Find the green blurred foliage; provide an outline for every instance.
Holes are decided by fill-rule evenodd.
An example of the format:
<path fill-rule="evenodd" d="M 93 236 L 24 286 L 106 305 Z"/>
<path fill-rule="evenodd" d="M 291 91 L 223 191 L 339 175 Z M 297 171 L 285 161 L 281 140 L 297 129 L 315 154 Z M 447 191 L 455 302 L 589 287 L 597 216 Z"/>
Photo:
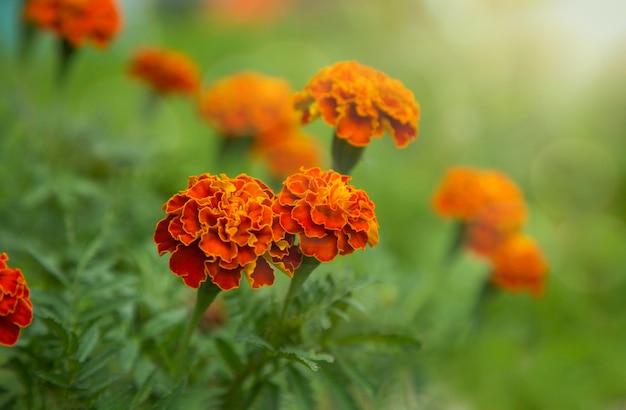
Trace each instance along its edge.
<path fill-rule="evenodd" d="M 626 164 L 619 156 L 624 150 L 626 91 L 623 29 L 620 33 L 608 0 L 587 15 L 582 2 L 488 1 L 302 1 L 271 24 L 229 24 L 190 9 L 158 9 L 150 2 L 124 1 L 124 30 L 108 50 L 80 49 L 63 88 L 55 84 L 56 54 L 52 36 L 38 33 L 27 51 L 20 35 L 19 0 L 0 4 L 0 125 L 0 247 L 24 273 L 32 291 L 35 319 L 15 347 L 0 350 L 0 402 L 17 408 L 120 407 L 210 408 L 224 392 L 222 382 L 236 378 L 264 352 L 280 359 L 274 372 L 240 385 L 257 408 L 382 408 L 571 409 L 622 408 L 626 402 L 626 321 L 621 317 L 626 289 Z M 145 116 L 146 90 L 125 73 L 134 48 L 147 44 L 176 48 L 195 58 L 206 83 L 245 68 L 287 78 L 296 90 L 323 66 L 353 58 L 403 81 L 423 107 L 419 139 L 400 152 L 387 136 L 372 142 L 353 174 L 353 185 L 366 190 L 374 202 L 381 227 L 380 245 L 319 268 L 301 296 L 304 311 L 294 314 L 315 319 L 298 325 L 293 341 L 299 351 L 270 344 L 264 326 L 287 288 L 287 278 L 278 277 L 274 287 L 254 292 L 245 288 L 222 295 L 230 316 L 224 328 L 194 339 L 196 358 L 185 392 L 169 378 L 170 351 L 193 304 L 193 293 L 168 271 L 166 258 L 158 258 L 151 238 L 164 201 L 185 185 L 189 174 L 249 172 L 263 179 L 265 170 L 245 159 L 224 165 L 215 155 L 219 137 L 200 119 L 193 103 L 176 99 L 161 100 L 150 117 Z M 545 250 L 552 267 L 546 294 L 541 298 L 500 293 L 478 299 L 488 268 L 483 262 L 462 254 L 451 265 L 443 262 L 453 234 L 453 224 L 435 216 L 429 200 L 446 167 L 458 164 L 500 169 L 513 177 L 525 192 L 531 212 L 527 230 Z M 319 121 L 306 129 L 329 146 L 331 129 Z M 20 385 L 9 370 L 13 361 L 32 364 L 19 369 Z"/>

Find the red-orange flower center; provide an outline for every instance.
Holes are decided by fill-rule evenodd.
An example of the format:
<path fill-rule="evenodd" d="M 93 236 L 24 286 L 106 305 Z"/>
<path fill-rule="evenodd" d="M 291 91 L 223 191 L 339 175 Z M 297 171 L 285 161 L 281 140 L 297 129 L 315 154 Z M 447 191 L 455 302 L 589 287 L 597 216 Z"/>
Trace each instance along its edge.
<path fill-rule="evenodd" d="M 4 252 L 0 256 L 0 344 L 8 346 L 14 345 L 17 341 L 19 337 L 21 328 L 25 327 L 31 324 L 33 316 L 32 308 L 32 304 L 29 297 L 30 293 L 26 282 L 21 270 L 9 267 L 6 263 L 8 257 Z"/>
<path fill-rule="evenodd" d="M 170 198 L 164 206 L 167 216 L 158 223 L 154 237 L 159 254 L 171 253 L 169 264 L 172 271 L 182 279 L 186 285 L 196 289 L 208 278 L 223 290 L 239 287 L 242 271 L 253 289 L 273 284 L 274 272 L 268 261 L 290 276 L 300 264 L 301 255 L 293 244 L 294 237 L 286 233 L 272 209 L 274 194 L 269 187 L 259 180 L 243 174 L 231 179 L 223 174 L 219 176 L 204 174 L 197 177 L 190 177 L 187 188 Z"/>
<path fill-rule="evenodd" d="M 284 181 L 282 189 L 274 202 L 274 209 L 280 216 L 281 225 L 287 232 L 298 235 L 302 254 L 313 257 L 322 262 L 329 262 L 339 255 L 349 254 L 358 249 L 365 249 L 366 245 L 374 246 L 379 242 L 378 229 L 379 225 L 374 212 L 374 204 L 364 190 L 359 190 L 348 184 L 350 177 L 331 170 L 323 171 L 319 168 L 311 168 L 290 176 Z"/>
<path fill-rule="evenodd" d="M 390 78 L 381 72 L 353 61 L 335 63 L 319 71 L 295 97 L 295 107 L 302 111 L 301 121 L 305 125 L 320 116 L 330 125 L 336 127 L 336 136 L 345 139 L 351 144 L 357 146 L 367 146 L 373 137 L 381 137 L 385 130 L 390 133 L 397 147 L 402 148 L 417 137 L 420 108 L 413 95 L 400 81 Z"/>
<path fill-rule="evenodd" d="M 98 47 L 104 47 L 108 45 L 121 26 L 121 19 L 117 4 L 114 0 L 28 0 L 25 6 L 24 13 L 26 19 L 43 28 L 54 32 L 71 43 L 75 48 L 85 43 L 90 43 Z"/>

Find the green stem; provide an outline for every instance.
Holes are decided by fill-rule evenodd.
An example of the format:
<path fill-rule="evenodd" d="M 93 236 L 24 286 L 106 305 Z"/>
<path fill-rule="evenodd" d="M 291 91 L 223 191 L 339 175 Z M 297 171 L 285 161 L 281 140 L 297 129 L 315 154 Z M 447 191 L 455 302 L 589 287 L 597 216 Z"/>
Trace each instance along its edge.
<path fill-rule="evenodd" d="M 282 316 L 284 318 L 289 305 L 300 290 L 306 280 L 320 263 L 316 258 L 304 256 L 301 265 L 294 273 L 294 275 L 290 282 L 289 288 L 283 305 Z"/>
<path fill-rule="evenodd" d="M 332 152 L 332 168 L 341 174 L 348 175 L 361 158 L 365 147 L 358 147 L 351 144 L 346 139 L 338 137 L 336 133 L 334 133 L 332 141 L 331 154 Z"/>
<path fill-rule="evenodd" d="M 196 303 L 191 318 L 188 322 L 181 339 L 176 359 L 174 376 L 177 380 L 182 377 L 182 372 L 187 364 L 187 356 L 190 340 L 193 333 L 204 313 L 222 289 L 210 281 L 204 281 L 198 289 Z"/>
<path fill-rule="evenodd" d="M 68 76 L 68 72 L 77 50 L 67 39 L 63 38 L 59 38 L 59 55 L 59 59 L 57 71 L 57 83 L 60 88 L 62 88 Z"/>

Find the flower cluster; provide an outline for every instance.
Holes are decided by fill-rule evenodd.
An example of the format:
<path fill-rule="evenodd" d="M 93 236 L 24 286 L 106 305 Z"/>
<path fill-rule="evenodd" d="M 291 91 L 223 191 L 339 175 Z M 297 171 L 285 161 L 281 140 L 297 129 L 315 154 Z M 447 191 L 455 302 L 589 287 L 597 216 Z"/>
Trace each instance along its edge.
<path fill-rule="evenodd" d="M 243 271 L 253 290 L 274 283 L 274 274 L 270 262 L 291 277 L 302 261 L 302 255 L 314 257 L 321 262 L 329 262 L 339 255 L 347 255 L 358 249 L 365 249 L 366 245 L 375 246 L 378 242 L 378 224 L 374 211 L 374 205 L 365 192 L 348 184 L 350 177 L 331 171 L 312 168 L 292 175 L 285 180 L 282 191 L 276 195 L 261 181 L 244 174 L 232 178 L 203 174 L 197 177 L 190 177 L 187 188 L 170 198 L 163 207 L 167 216 L 157 223 L 154 238 L 159 254 L 171 253 L 169 264 L 171 270 L 182 279 L 188 287 L 197 288 L 209 278 L 222 290 L 238 288 Z"/>
<path fill-rule="evenodd" d="M 32 304 L 29 297 L 30 292 L 24 277 L 20 269 L 10 268 L 7 264 L 8 257 L 4 252 L 0 256 L 0 344 L 8 346 L 14 345 L 18 339 L 22 328 L 30 325 L 33 317 Z"/>
<path fill-rule="evenodd" d="M 264 285 L 271 285 L 274 281 L 274 273 L 269 261 L 291 276 L 300 263 L 301 256 L 293 244 L 294 238 L 281 227 L 278 216 L 272 211 L 274 194 L 269 187 L 259 180 L 243 174 L 235 178 L 203 174 L 197 177 L 190 177 L 187 188 L 170 198 L 164 206 L 167 216 L 158 222 L 154 236 L 159 254 L 171 253 L 169 268 L 190 287 L 197 288 L 209 278 L 223 291 L 239 287 L 242 271 L 252 287 L 256 289 Z"/>
<path fill-rule="evenodd" d="M 329 262 L 339 255 L 347 255 L 358 249 L 365 249 L 366 245 L 374 246 L 379 242 L 378 229 L 379 225 L 374 212 L 374 205 L 365 191 L 356 189 L 347 183 L 351 178 L 331 170 L 323 171 L 319 168 L 312 168 L 290 176 L 284 181 L 282 190 L 278 194 L 273 208 L 280 216 L 281 224 L 287 232 L 298 235 L 300 248 L 304 255 L 314 257 L 321 262 Z"/>
<path fill-rule="evenodd" d="M 146 83 L 150 86 L 159 94 L 163 95 L 172 94 L 195 95 L 199 89 L 200 83 L 200 77 L 199 70 L 195 63 L 185 55 L 179 52 L 160 48 L 148 47 L 137 51 L 131 61 L 129 70 L 131 75 L 135 78 Z"/>
<path fill-rule="evenodd" d="M 464 243 L 473 251 L 489 260 L 493 267 L 491 281 L 502 288 L 514 291 L 526 289 L 535 294 L 542 293 L 544 277 L 548 269 L 547 263 L 536 244 L 521 231 L 526 218 L 526 208 L 522 192 L 510 178 L 501 172 L 465 167 L 454 167 L 449 169 L 434 195 L 433 204 L 436 212 L 445 217 L 456 218 L 462 222 Z"/>
<path fill-rule="evenodd" d="M 369 144 L 373 137 L 381 137 L 385 130 L 390 133 L 397 147 L 402 148 L 417 137 L 420 108 L 413 95 L 400 81 L 390 78 L 382 72 L 354 61 L 348 61 L 334 64 L 319 71 L 295 97 L 295 106 L 301 112 L 301 123 L 306 124 L 321 116 L 326 123 L 336 128 L 335 133 L 338 138 L 344 139 L 354 146 L 363 147 Z"/>
<path fill-rule="evenodd" d="M 117 4 L 114 0 L 28 0 L 25 5 L 24 14 L 27 20 L 44 29 L 52 31 L 67 41 L 75 47 L 79 47 L 85 43 L 90 43 L 98 47 L 106 47 L 121 27 L 121 19 Z"/>

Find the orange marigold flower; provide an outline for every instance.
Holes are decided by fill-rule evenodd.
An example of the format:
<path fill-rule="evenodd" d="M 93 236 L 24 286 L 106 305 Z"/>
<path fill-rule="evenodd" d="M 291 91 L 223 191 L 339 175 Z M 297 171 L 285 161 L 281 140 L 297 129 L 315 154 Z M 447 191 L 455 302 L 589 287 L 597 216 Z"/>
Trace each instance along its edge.
<path fill-rule="evenodd" d="M 545 285 L 545 278 L 548 272 L 548 264 L 546 259 L 535 242 L 529 237 L 521 233 L 509 236 L 498 248 L 493 251 L 489 257 L 493 265 L 493 271 L 490 279 L 492 283 L 501 288 L 513 292 L 524 291 L 528 291 L 537 296 L 543 292 Z"/>
<path fill-rule="evenodd" d="M 0 256 L 0 344 L 8 346 L 14 345 L 17 341 L 19 337 L 21 329 L 31 324 L 33 316 L 32 305 L 29 297 L 30 293 L 24 277 L 20 269 L 10 268 L 6 263 L 8 257 L 4 252 Z"/>
<path fill-rule="evenodd" d="M 271 285 L 274 281 L 274 272 L 268 261 L 278 267 L 291 277 L 301 261 L 301 255 L 293 244 L 294 238 L 281 227 L 278 217 L 271 209 L 275 195 L 262 181 L 243 174 L 231 179 L 223 174 L 219 176 L 204 174 L 190 177 L 187 188 L 170 198 L 163 207 L 168 216 L 158 222 L 154 236 L 159 254 L 171 253 L 169 264 L 171 270 L 182 279 L 187 286 L 196 289 L 209 277 L 222 291 L 239 287 L 242 270 L 252 288 L 256 289 L 264 285 Z"/>
<path fill-rule="evenodd" d="M 200 104 L 200 111 L 205 120 L 221 134 L 226 137 L 250 137 L 269 130 L 283 123 L 293 123 L 296 119 L 296 113 L 292 105 L 293 92 L 287 81 L 249 71 L 244 71 L 224 78 L 216 82 L 205 91 L 201 97 Z"/>
<path fill-rule="evenodd" d="M 80 46 L 87 42 L 99 47 L 104 47 L 108 45 L 121 26 L 121 19 L 117 4 L 114 0 L 27 0 L 24 11 L 25 18 L 40 27 L 54 32 L 76 47 Z"/>
<path fill-rule="evenodd" d="M 514 182 L 506 175 L 498 171 L 477 169 L 468 167 L 453 167 L 447 171 L 446 175 L 434 194 L 433 203 L 435 210 L 442 216 L 452 217 L 467 221 L 475 217 L 488 206 L 497 203 L 509 203 L 516 209 L 514 213 L 508 217 L 514 216 L 520 220 L 512 222 L 521 225 L 525 217 L 523 194 Z"/>
<path fill-rule="evenodd" d="M 336 128 L 336 136 L 345 139 L 352 145 L 362 147 L 368 145 L 372 137 L 381 137 L 386 129 L 390 133 L 397 147 L 402 148 L 417 137 L 420 108 L 413 95 L 399 80 L 392 79 L 383 73 L 354 61 L 337 63 L 322 69 L 312 78 L 301 92 L 296 94 L 295 101 L 296 108 L 302 111 L 301 122 L 306 124 L 321 116 L 325 122 Z"/>
<path fill-rule="evenodd" d="M 293 125 L 274 130 L 271 133 L 259 135 L 254 150 L 267 164 L 269 172 L 273 177 L 282 179 L 292 174 L 297 172 L 302 168 L 312 168 L 323 164 L 323 151 L 318 140 L 312 138 L 306 134 L 297 126 Z"/>
<path fill-rule="evenodd" d="M 196 64 L 184 54 L 176 51 L 150 47 L 138 50 L 132 59 L 130 65 L 130 74 L 134 77 L 148 84 L 158 93 L 164 95 L 178 93 L 182 94 L 193 95 L 198 91 L 200 84 L 200 77 L 199 70 Z"/>
<path fill-rule="evenodd" d="M 374 212 L 374 204 L 364 190 L 359 190 L 348 184 L 350 177 L 331 170 L 323 171 L 318 167 L 304 170 L 290 176 L 284 181 L 282 190 L 277 194 L 274 204 L 274 209 L 280 216 L 280 223 L 287 232 L 298 235 L 300 248 L 304 255 L 314 257 L 321 262 L 329 262 L 337 256 L 350 254 L 356 249 L 365 249 L 366 245 L 374 246 L 379 242 L 378 229 L 379 225 Z"/>
<path fill-rule="evenodd" d="M 511 235 L 515 234 L 520 230 L 525 219 L 525 208 L 521 202 L 498 202 L 487 205 L 482 209 L 471 219 L 467 223 L 465 230 L 465 240 L 468 246 L 474 251 L 481 255 L 485 255 L 491 252 Z"/>

